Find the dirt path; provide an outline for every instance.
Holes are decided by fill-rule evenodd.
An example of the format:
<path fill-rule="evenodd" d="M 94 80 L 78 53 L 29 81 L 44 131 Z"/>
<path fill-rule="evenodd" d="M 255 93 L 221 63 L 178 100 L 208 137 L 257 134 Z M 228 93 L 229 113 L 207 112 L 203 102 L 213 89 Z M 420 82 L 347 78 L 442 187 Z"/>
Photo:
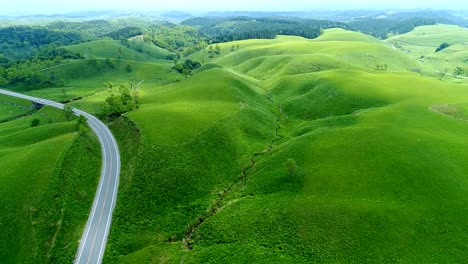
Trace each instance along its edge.
<path fill-rule="evenodd" d="M 41 72 L 52 69 L 68 65 L 79 63 L 81 61 L 78 61 L 74 62 L 67 63 L 56 65 L 42 69 L 37 71 L 37 72 Z"/>

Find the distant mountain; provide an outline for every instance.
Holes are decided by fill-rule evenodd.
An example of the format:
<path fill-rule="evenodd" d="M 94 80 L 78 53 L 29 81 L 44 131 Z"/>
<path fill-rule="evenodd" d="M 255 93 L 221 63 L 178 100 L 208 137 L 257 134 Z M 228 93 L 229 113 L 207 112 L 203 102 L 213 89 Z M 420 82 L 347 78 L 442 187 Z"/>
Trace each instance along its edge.
<path fill-rule="evenodd" d="M 182 20 L 193 17 L 192 14 L 186 12 L 173 10 L 174 11 L 165 11 L 160 13 L 160 16 L 163 18 L 168 18 L 173 19 Z"/>

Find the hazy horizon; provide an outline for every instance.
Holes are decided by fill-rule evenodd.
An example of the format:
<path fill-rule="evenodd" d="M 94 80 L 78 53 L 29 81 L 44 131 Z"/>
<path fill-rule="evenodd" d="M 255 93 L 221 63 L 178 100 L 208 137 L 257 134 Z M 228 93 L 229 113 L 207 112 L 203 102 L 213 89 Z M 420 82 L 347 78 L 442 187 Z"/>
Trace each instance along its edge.
<path fill-rule="evenodd" d="M 455 10 L 468 9 L 468 2 L 464 1 L 454 0 L 440 1 L 428 0 L 423 4 L 400 0 L 388 1 L 381 1 L 377 2 L 368 0 L 330 0 L 325 3 L 311 3 L 305 0 L 276 1 L 260 0 L 255 1 L 239 0 L 226 3 L 220 3 L 219 1 L 211 0 L 189 1 L 191 0 L 177 0 L 165 3 L 154 3 L 153 1 L 143 0 L 126 1 L 118 0 L 103 0 L 99 1 L 91 0 L 83 0 L 74 2 L 70 2 L 58 0 L 46 0 L 42 1 L 26 0 L 19 0 L 9 3 L 0 10 L 0 15 L 7 15 L 11 16 L 22 15 L 41 15 L 63 14 L 73 12 L 100 11 L 121 11 L 136 12 L 177 10 L 190 12 L 229 11 L 297 11 L 344 10 L 403 9 L 438 9 Z"/>

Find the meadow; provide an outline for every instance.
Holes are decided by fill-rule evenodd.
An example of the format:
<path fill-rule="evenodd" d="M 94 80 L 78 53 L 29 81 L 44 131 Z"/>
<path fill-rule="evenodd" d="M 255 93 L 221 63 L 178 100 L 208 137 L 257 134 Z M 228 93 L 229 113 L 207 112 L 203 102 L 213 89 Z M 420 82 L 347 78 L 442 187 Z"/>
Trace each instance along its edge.
<path fill-rule="evenodd" d="M 355 262 L 458 263 L 466 261 L 468 237 L 464 236 L 466 211 L 467 161 L 466 141 L 468 124 L 465 120 L 468 84 L 448 78 L 442 80 L 410 71 L 414 67 L 426 67 L 423 63 L 383 42 L 359 33 L 332 28 L 315 40 L 281 36 L 273 40 L 249 40 L 220 44 L 221 56 L 209 59 L 207 51 L 201 51 L 191 57 L 208 63 L 192 77 L 176 84 L 145 89 L 140 109 L 125 115 L 136 132 L 131 136 L 138 146 L 129 156 L 138 155 L 124 181 L 106 257 L 106 263 L 164 262 L 171 263 L 214 263 L 220 262 L 291 263 Z M 452 105 L 448 114 L 432 110 L 439 105 Z M 296 161 L 293 172 L 286 165 L 289 159 Z M 232 51 L 230 47 L 238 45 L 240 49 Z M 375 67 L 386 63 L 385 69 Z"/>
<path fill-rule="evenodd" d="M 118 93 L 120 83 L 138 88 L 138 107 L 119 117 L 105 118 L 118 141 L 122 157 L 122 173 L 118 199 L 105 256 L 104 263 L 461 263 L 468 261 L 467 211 L 468 131 L 468 80 L 451 73 L 455 67 L 466 65 L 466 28 L 441 24 L 422 27 L 384 41 L 365 34 L 336 28 L 326 30 L 316 39 L 280 35 L 274 39 L 251 39 L 217 44 L 219 55 L 207 46 L 187 57 L 204 64 L 186 77 L 173 69 L 174 62 L 165 59 L 172 53 L 147 43 L 136 41 L 129 43 L 106 39 L 68 46 L 69 50 L 84 53 L 87 58 L 42 71 L 41 75 L 64 79 L 63 86 L 24 91 L 29 94 L 54 99 L 96 114 L 101 113 L 106 97 Z M 0 153 L 5 153 L 0 163 L 11 175 L 6 177 L 2 195 L 19 197 L 2 207 L 25 204 L 15 217 L 26 223 L 9 228 L 12 243 L 0 246 L 0 262 L 71 262 L 97 180 L 100 158 L 96 140 L 87 132 L 76 132 L 76 121 L 67 121 L 53 110 L 45 108 L 36 113 L 0 124 Z M 33 187 L 27 184 L 28 198 L 18 195 L 14 187 L 28 169 L 44 172 Z M 22 160 L 31 160 L 45 150 L 47 154 L 34 161 L 34 168 L 18 167 Z M 36 240 L 21 240 L 14 234 L 26 234 L 37 231 Z M 3 119 L 23 111 L 0 103 L 8 112 Z M 454 44 L 436 54 L 435 49 L 444 41 Z M 31 118 L 41 118 L 41 127 L 30 128 Z M 15 150 L 26 148 L 30 156 L 21 156 Z M 32 228 L 27 213 L 34 217 L 37 228 Z M 115 85 L 111 90 L 103 86 L 110 81 Z M 37 256 L 28 252 L 36 247 Z"/>

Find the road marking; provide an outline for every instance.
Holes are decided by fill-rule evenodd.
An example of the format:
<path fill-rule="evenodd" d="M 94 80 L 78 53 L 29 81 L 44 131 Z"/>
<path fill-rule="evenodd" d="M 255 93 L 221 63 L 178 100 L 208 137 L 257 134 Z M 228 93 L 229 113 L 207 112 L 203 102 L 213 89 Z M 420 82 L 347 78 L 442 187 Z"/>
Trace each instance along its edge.
<path fill-rule="evenodd" d="M 89 122 L 91 126 L 95 132 L 101 144 L 101 149 L 103 153 L 103 163 L 101 171 L 101 179 L 100 179 L 98 187 L 98 191 L 97 198 L 95 195 L 95 200 L 94 200 L 91 212 L 91 217 L 88 221 L 85 228 L 85 234 L 84 238 L 80 242 L 79 253 L 76 263 L 79 263 L 82 255 L 83 254 L 83 250 L 90 231 L 92 222 L 93 222 L 96 210 L 98 206 L 98 202 L 100 198 L 101 193 L 103 184 L 104 184 L 104 179 L 102 176 L 104 176 L 106 171 L 107 171 L 107 156 L 104 145 L 103 139 L 100 137 L 96 127 L 94 123 L 92 118 L 88 118 Z"/>
<path fill-rule="evenodd" d="M 109 191 L 109 186 L 111 181 L 111 177 L 109 176 L 108 178 L 106 190 L 104 197 L 105 198 L 104 202 L 101 207 L 101 211 L 99 217 L 98 224 L 97 222 L 97 227 L 99 227 L 101 223 L 105 208 L 105 206 L 107 203 L 108 199 L 107 199 Z M 89 253 L 88 260 L 87 258 L 87 263 L 90 263 L 90 258 L 91 258 L 94 247 L 96 241 L 97 235 L 98 232 L 94 232 L 96 233 L 94 234 L 91 246 L 91 250 Z M 110 159 L 110 172 L 109 172 L 111 175 L 113 161 L 114 160 Z M 105 135 L 104 139 L 106 142 L 109 147 L 109 141 L 108 143 L 107 135 Z"/>
<path fill-rule="evenodd" d="M 110 229 L 110 225 L 112 218 L 112 214 L 111 214 L 107 221 L 104 236 L 105 239 L 102 240 L 100 251 L 98 257 L 98 263 L 101 263 L 101 259 L 103 255 L 103 250 L 105 246 L 104 242 L 107 241 L 108 233 Z M 117 189 L 119 182 L 119 178 L 115 179 L 113 197 L 111 201 L 111 211 L 113 211 L 114 210 L 117 196 L 118 189 Z M 118 146 L 113 137 L 111 137 L 112 144 L 116 152 L 114 153 L 119 153 Z M 121 175 L 120 174 L 120 167 L 118 166 L 117 170 L 117 174 Z M 119 165 L 120 163 L 120 156 L 117 156 L 117 159 Z M 109 135 L 110 133 L 106 128 L 106 131 Z"/>

